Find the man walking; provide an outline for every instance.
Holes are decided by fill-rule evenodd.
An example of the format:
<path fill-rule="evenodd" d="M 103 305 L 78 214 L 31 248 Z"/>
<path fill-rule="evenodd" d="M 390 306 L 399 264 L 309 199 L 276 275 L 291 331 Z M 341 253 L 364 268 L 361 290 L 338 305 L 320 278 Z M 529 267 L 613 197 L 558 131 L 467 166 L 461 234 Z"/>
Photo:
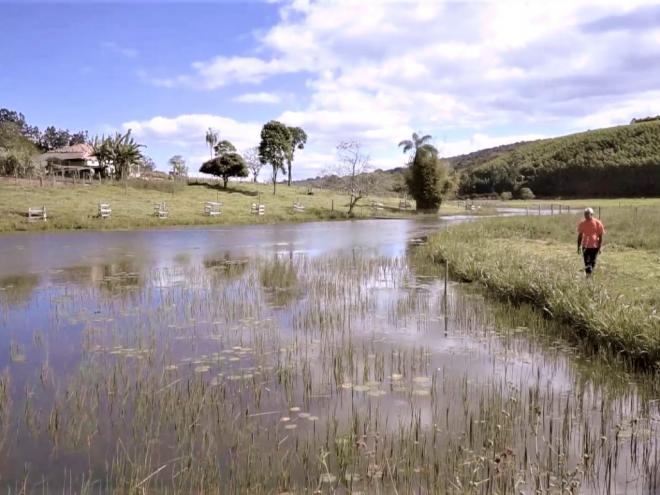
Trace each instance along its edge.
<path fill-rule="evenodd" d="M 605 231 L 604 227 L 600 220 L 593 217 L 593 208 L 586 208 L 584 211 L 584 220 L 580 222 L 577 228 L 578 236 L 577 240 L 578 254 L 582 254 L 584 258 L 586 276 L 590 277 L 596 264 L 596 260 L 601 248 L 603 235 Z"/>

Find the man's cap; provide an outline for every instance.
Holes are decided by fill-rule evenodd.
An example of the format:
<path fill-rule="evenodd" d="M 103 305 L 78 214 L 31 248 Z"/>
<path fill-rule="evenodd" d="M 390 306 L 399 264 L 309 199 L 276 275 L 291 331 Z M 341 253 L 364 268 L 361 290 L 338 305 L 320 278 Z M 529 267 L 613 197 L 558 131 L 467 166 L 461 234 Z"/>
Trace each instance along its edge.
<path fill-rule="evenodd" d="M 585 208 L 584 213 L 594 214 L 594 210 L 592 208 L 588 207 L 589 208 Z"/>

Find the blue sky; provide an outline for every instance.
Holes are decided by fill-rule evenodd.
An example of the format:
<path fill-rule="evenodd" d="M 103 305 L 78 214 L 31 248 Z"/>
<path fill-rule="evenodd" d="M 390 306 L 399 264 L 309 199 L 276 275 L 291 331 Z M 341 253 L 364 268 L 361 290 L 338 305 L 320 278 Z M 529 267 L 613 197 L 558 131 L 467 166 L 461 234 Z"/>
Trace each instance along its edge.
<path fill-rule="evenodd" d="M 260 126 L 271 118 L 303 127 L 309 135 L 308 147 L 295 159 L 294 179 L 317 175 L 334 164 L 334 149 L 339 140 L 360 140 L 375 167 L 391 168 L 404 162 L 396 144 L 414 131 L 432 134 L 442 154 L 448 156 L 498 144 L 626 123 L 632 118 L 660 113 L 660 7 L 644 0 L 534 2 L 348 1 L 316 2 L 289 0 L 265 2 L 149 3 L 0 3 L 0 106 L 23 112 L 30 123 L 43 127 L 50 124 L 73 130 L 86 129 L 92 134 L 130 129 L 163 171 L 170 156 L 181 153 L 195 171 L 208 153 L 203 139 L 206 128 L 214 127 L 241 150 L 258 144 Z"/>

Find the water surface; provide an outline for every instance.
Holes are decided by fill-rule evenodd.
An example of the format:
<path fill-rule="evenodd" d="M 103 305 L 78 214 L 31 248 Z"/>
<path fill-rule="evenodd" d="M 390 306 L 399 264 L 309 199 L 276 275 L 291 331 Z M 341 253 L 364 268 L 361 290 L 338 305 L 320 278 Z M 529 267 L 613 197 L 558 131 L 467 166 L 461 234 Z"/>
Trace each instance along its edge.
<path fill-rule="evenodd" d="M 658 488 L 658 387 L 651 379 L 629 374 L 604 360 L 585 356 L 559 336 L 563 332 L 527 309 L 516 310 L 484 301 L 479 292 L 443 281 L 442 270 L 416 260 L 415 247 L 429 234 L 461 218 L 438 220 L 387 220 L 197 229 L 0 236 L 0 466 L 0 485 L 5 490 L 93 492 L 158 491 L 244 493 L 322 492 L 361 493 L 652 493 Z"/>

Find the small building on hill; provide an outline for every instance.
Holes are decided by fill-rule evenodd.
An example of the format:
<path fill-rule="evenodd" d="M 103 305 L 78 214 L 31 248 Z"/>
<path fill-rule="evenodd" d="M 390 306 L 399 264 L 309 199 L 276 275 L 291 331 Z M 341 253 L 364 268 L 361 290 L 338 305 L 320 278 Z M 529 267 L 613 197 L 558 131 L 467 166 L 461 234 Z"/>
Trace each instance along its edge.
<path fill-rule="evenodd" d="M 55 149 L 42 154 L 39 158 L 44 165 L 46 170 L 49 175 L 59 175 L 91 178 L 95 176 L 104 176 L 109 172 L 105 166 L 101 166 L 94 154 L 94 149 L 90 144 L 82 143 Z"/>

